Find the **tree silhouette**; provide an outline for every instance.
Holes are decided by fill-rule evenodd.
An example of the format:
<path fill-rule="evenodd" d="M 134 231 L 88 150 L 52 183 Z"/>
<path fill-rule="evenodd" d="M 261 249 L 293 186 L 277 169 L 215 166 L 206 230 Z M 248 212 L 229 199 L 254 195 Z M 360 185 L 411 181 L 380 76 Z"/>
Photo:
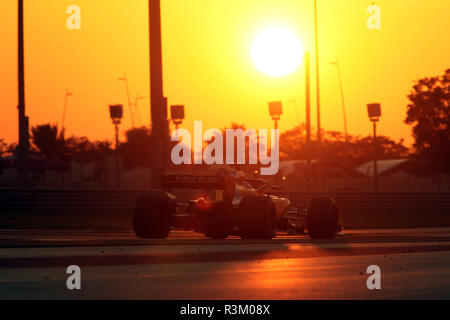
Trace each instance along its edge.
<path fill-rule="evenodd" d="M 62 159 L 65 161 L 76 160 L 82 163 L 84 163 L 101 159 L 112 152 L 111 143 L 110 141 L 99 141 L 91 142 L 88 138 L 84 137 L 78 137 L 72 136 L 64 141 L 64 145 Z"/>
<path fill-rule="evenodd" d="M 35 126 L 31 128 L 32 133 L 31 137 L 33 144 L 37 149 L 40 155 L 46 158 L 53 159 L 57 158 L 61 158 L 62 154 L 63 154 L 64 140 L 62 137 L 58 136 L 58 129 L 56 125 L 48 124 L 44 124 Z"/>
<path fill-rule="evenodd" d="M 120 150 L 123 157 L 123 163 L 125 168 L 142 167 L 150 167 L 151 163 L 151 148 L 152 142 L 151 131 L 148 127 L 132 128 L 126 132 L 126 141 L 121 145 Z"/>
<path fill-rule="evenodd" d="M 350 166 L 356 166 L 369 161 L 373 160 L 373 138 L 370 136 L 365 137 L 348 135 L 348 142 L 345 141 L 345 134 L 335 131 L 328 131 L 322 130 L 322 153 L 324 159 L 332 159 L 346 164 Z M 280 158 L 283 160 L 305 160 L 307 155 L 306 151 L 305 124 L 299 126 L 283 133 L 280 137 Z M 403 158 L 409 156 L 409 150 L 403 144 L 403 140 L 396 142 L 390 138 L 385 136 L 377 136 L 378 148 L 378 159 L 388 159 Z M 313 133 L 311 144 L 311 159 L 317 159 L 317 141 L 315 133 Z"/>
<path fill-rule="evenodd" d="M 0 138 L 0 157 L 4 156 L 6 153 L 7 149 L 7 145 L 2 138 L 1 140 Z"/>
<path fill-rule="evenodd" d="M 34 126 L 31 130 L 33 146 L 36 151 L 41 157 L 49 159 L 62 161 L 67 163 L 74 160 L 84 163 L 101 159 L 112 152 L 111 142 L 107 141 L 91 141 L 85 137 L 80 137 L 72 136 L 68 138 L 64 138 L 64 133 L 58 134 L 58 129 L 56 125 L 46 124 Z"/>
<path fill-rule="evenodd" d="M 419 156 L 430 162 L 432 171 L 441 171 L 450 172 L 449 164 L 450 162 L 450 68 L 441 76 L 420 79 L 413 87 L 411 94 L 407 96 L 411 102 L 407 107 L 407 116 L 404 123 L 411 125 L 415 141 L 414 146 Z"/>

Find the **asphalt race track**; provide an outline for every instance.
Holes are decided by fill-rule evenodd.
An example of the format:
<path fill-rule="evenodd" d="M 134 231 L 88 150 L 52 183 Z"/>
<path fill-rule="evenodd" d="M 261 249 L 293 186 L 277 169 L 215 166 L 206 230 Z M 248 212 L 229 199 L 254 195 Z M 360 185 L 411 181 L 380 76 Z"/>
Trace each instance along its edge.
<path fill-rule="evenodd" d="M 174 231 L 168 240 L 138 240 L 131 231 L 72 231 L 0 230 L 0 299 L 240 299 L 411 299 L 450 299 L 450 228 L 435 229 L 347 230 L 334 241 L 314 241 L 302 235 L 279 234 L 275 240 L 242 240 L 238 238 L 230 238 L 226 240 L 210 240 L 189 231 Z M 66 270 L 69 265 L 78 265 L 81 269 L 82 290 L 68 290 L 66 286 L 67 275 Z M 381 269 L 381 290 L 368 290 L 366 283 L 368 278 L 367 269 L 369 265 L 378 265 Z"/>

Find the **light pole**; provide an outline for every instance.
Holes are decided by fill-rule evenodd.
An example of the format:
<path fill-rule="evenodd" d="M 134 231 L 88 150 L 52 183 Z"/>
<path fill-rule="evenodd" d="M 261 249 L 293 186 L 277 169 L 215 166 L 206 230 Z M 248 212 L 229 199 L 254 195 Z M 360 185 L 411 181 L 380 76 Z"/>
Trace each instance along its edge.
<path fill-rule="evenodd" d="M 335 62 L 330 62 L 331 64 L 336 66 L 337 71 L 340 90 L 341 99 L 342 105 L 343 119 L 344 125 L 345 143 L 347 150 L 344 150 L 344 154 L 343 159 L 344 165 L 348 165 L 348 161 L 349 145 L 349 140 L 347 122 L 346 109 L 345 102 L 343 85 L 342 76 L 340 65 L 338 58 L 336 56 L 336 58 Z"/>
<path fill-rule="evenodd" d="M 19 125 L 17 154 L 16 153 L 19 170 L 19 180 L 20 185 L 25 186 L 26 184 L 26 170 L 29 154 L 29 119 L 26 115 L 25 108 L 25 78 L 24 55 L 24 11 L 23 0 L 18 0 L 18 119 Z"/>
<path fill-rule="evenodd" d="M 168 155 L 169 133 L 167 109 L 167 101 L 163 94 L 163 81 L 162 58 L 161 23 L 161 15 L 160 0 L 149 0 L 149 31 L 150 53 L 150 78 L 151 106 L 152 140 L 152 146 L 154 149 L 152 153 L 152 168 L 151 187 L 159 189 L 162 185 L 162 177 L 165 171 L 167 164 Z"/>
<path fill-rule="evenodd" d="M 120 164 L 119 141 L 119 126 L 123 117 L 123 106 L 121 105 L 112 105 L 109 107 L 110 113 L 110 117 L 114 126 L 115 126 L 115 153 L 116 159 L 115 163 L 116 183 L 116 189 L 120 189 L 120 183 L 121 177 L 120 168 Z"/>
<path fill-rule="evenodd" d="M 305 65 L 305 94 L 306 116 L 306 147 L 307 169 L 307 183 L 306 187 L 309 192 L 311 189 L 311 101 L 310 78 L 310 53 L 306 51 L 304 55 Z"/>
<path fill-rule="evenodd" d="M 374 174 L 374 191 L 377 192 L 378 190 L 378 177 L 377 156 L 377 127 L 376 125 L 379 120 L 381 116 L 381 105 L 378 103 L 372 103 L 374 104 L 369 104 L 367 105 L 368 113 L 369 117 L 373 124 L 373 162 L 374 160 L 373 166 L 374 166 L 373 170 Z"/>
<path fill-rule="evenodd" d="M 132 110 L 132 104 L 130 94 L 128 81 L 127 76 L 125 73 L 123 78 L 118 78 L 119 81 L 123 81 L 125 85 L 127 95 L 128 107 L 130 114 L 131 125 L 133 129 L 135 126 L 135 121 L 134 114 Z"/>
<path fill-rule="evenodd" d="M 348 133 L 347 122 L 346 109 L 344 95 L 342 76 L 340 65 L 338 58 L 337 57 L 335 62 L 330 62 L 331 64 L 336 66 L 337 70 L 339 83 L 342 106 L 343 117 L 345 138 L 346 143 L 348 143 Z"/>
<path fill-rule="evenodd" d="M 280 120 L 281 116 L 283 113 L 282 106 L 282 102 L 278 101 L 276 102 L 270 102 L 269 105 L 269 113 L 272 118 L 272 119 L 274 122 L 274 127 L 276 131 L 278 128 L 278 121 Z"/>
<path fill-rule="evenodd" d="M 269 102 L 269 113 L 272 118 L 272 119 L 274 122 L 274 128 L 276 131 L 276 139 L 279 139 L 278 126 L 278 122 L 281 118 L 282 113 L 283 115 L 282 102 L 278 101 L 274 102 Z M 278 143 L 278 141 L 276 142 L 272 141 L 272 144 L 277 143 Z M 277 181 L 278 183 L 279 179 L 277 176 Z"/>
<path fill-rule="evenodd" d="M 305 120 L 306 128 L 306 143 L 305 147 L 306 151 L 307 166 L 306 183 L 306 188 L 309 192 L 311 189 L 311 175 L 312 177 L 311 170 L 311 103 L 310 66 L 310 52 L 304 52 L 305 74 L 305 96 L 306 116 Z M 296 100 L 289 100 L 290 102 L 294 102 L 296 107 Z M 300 123 L 298 112 L 296 109 L 297 113 L 298 122 Z"/>
<path fill-rule="evenodd" d="M 71 95 L 72 97 L 72 93 L 68 92 L 67 88 L 65 91 L 64 103 L 63 108 L 63 115 L 61 125 L 61 136 L 63 136 L 64 132 L 64 130 L 66 114 L 68 99 Z"/>
<path fill-rule="evenodd" d="M 320 189 L 323 191 L 322 153 L 322 145 L 321 126 L 321 122 L 320 99 L 320 89 L 319 66 L 319 44 L 318 21 L 318 17 L 317 0 L 314 0 L 314 10 L 315 32 L 315 42 L 316 64 L 316 91 L 317 113 L 317 142 L 318 164 L 318 174 Z"/>
<path fill-rule="evenodd" d="M 306 143 L 305 147 L 306 151 L 307 167 L 306 188 L 308 191 L 311 190 L 311 126 L 311 108 L 310 69 L 310 52 L 304 52 L 305 74 L 305 94 L 306 116 Z M 272 117 L 275 122 L 275 128 L 278 128 L 278 121 L 282 113 L 282 107 L 281 102 L 274 102 L 269 104 L 269 111 Z M 287 101 L 294 103 L 296 109 L 297 119 L 300 125 L 299 115 L 297 108 L 297 104 L 295 99 L 291 99 Z"/>
<path fill-rule="evenodd" d="M 171 108 L 171 118 L 177 130 L 182 123 L 185 118 L 185 109 L 184 105 L 172 105 Z"/>

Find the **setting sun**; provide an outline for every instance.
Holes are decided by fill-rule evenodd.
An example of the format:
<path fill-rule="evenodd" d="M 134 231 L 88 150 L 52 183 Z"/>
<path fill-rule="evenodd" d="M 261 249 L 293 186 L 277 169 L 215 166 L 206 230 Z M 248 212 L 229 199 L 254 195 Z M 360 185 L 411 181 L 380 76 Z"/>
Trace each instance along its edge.
<path fill-rule="evenodd" d="M 289 30 L 278 27 L 273 27 L 261 32 L 254 40 L 251 49 L 251 58 L 256 68 L 263 73 L 275 77 L 280 77 L 288 75 L 297 69 L 301 62 L 303 54 L 302 46 L 299 40 L 295 34 Z"/>

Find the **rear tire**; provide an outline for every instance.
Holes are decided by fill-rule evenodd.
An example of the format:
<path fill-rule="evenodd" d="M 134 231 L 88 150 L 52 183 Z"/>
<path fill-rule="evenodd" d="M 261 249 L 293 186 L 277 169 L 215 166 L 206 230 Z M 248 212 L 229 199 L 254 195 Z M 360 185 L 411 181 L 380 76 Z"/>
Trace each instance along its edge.
<path fill-rule="evenodd" d="M 204 220 L 205 218 L 205 236 L 214 239 L 226 239 L 231 232 L 231 221 L 232 207 L 231 203 L 223 202 L 224 201 L 215 203 L 212 209 L 205 213 Z"/>
<path fill-rule="evenodd" d="M 167 238 L 170 232 L 172 221 L 172 216 L 175 210 L 175 205 L 169 201 L 169 199 L 166 194 L 143 194 L 137 198 L 133 214 L 133 226 L 135 234 L 140 238 L 147 239 L 163 239 Z"/>
<path fill-rule="evenodd" d="M 275 208 L 271 199 L 267 196 L 257 195 L 259 196 L 253 196 L 245 197 L 241 202 L 238 213 L 238 226 L 240 234 L 243 239 L 271 239 L 276 237 L 276 219 Z"/>
<path fill-rule="evenodd" d="M 309 235 L 313 239 L 334 239 L 338 231 L 339 227 L 339 223 L 337 206 L 335 200 L 331 198 L 318 198 L 312 200 L 309 205 L 307 215 L 307 226 Z"/>

